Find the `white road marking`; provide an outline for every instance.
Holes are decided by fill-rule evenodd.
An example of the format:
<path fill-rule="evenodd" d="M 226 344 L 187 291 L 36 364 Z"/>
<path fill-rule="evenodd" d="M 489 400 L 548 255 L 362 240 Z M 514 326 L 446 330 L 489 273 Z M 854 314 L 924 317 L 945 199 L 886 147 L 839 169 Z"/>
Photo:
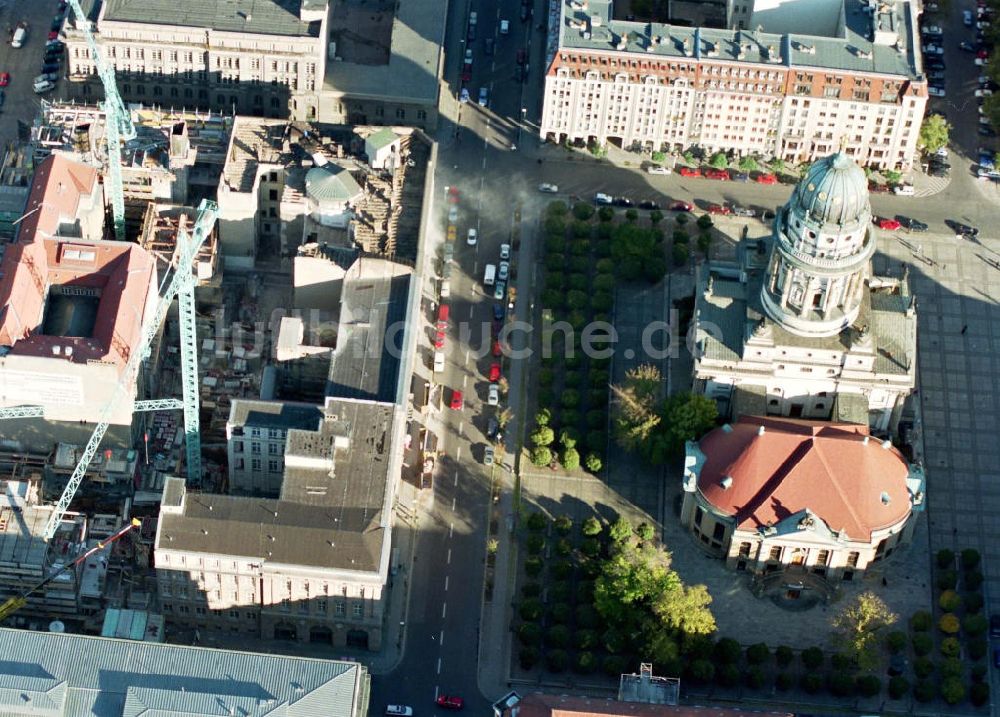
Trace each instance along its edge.
<path fill-rule="evenodd" d="M 447 558 L 446 560 L 447 564 L 450 564 L 451 560 L 451 549 L 449 548 L 447 552 Z"/>
<path fill-rule="evenodd" d="M 462 446 L 459 446 L 456 450 L 456 461 L 459 461 L 460 459 L 461 454 Z M 457 475 L 457 470 L 456 472 L 456 477 Z"/>
<path fill-rule="evenodd" d="M 456 470 L 455 474 L 454 485 L 456 487 L 458 486 L 459 476 L 459 474 L 457 470 Z M 458 458 L 455 459 L 458 460 Z"/>
<path fill-rule="evenodd" d="M 442 661 L 440 657 L 439 657 L 437 661 L 437 674 L 440 674 Z M 437 698 L 437 694 L 436 693 L 435 695 L 435 699 Z M 437 693 L 437 689 L 434 691 Z"/>
<path fill-rule="evenodd" d="M 444 584 L 444 588 L 446 592 L 448 590 L 449 582 L 449 576 L 446 576 L 445 579 Z"/>
<path fill-rule="evenodd" d="M 440 633 L 439 641 L 439 645 L 443 645 L 444 639 L 444 630 L 442 629 Z"/>
<path fill-rule="evenodd" d="M 434 696 L 435 702 L 439 694 L 439 686 L 436 685 L 435 687 Z"/>
<path fill-rule="evenodd" d="M 474 306 L 470 304 L 469 309 L 469 316 L 470 320 L 473 317 L 474 313 Z M 467 350 L 467 354 L 468 356 L 468 352 Z"/>
<path fill-rule="evenodd" d="M 446 616 L 446 607 L 447 607 L 446 603 L 442 603 L 442 614 L 441 616 L 443 620 Z"/>
<path fill-rule="evenodd" d="M 453 538 L 454 523 L 451 523 L 449 529 L 449 538 Z"/>
<path fill-rule="evenodd" d="M 452 511 L 455 511 L 456 507 L 456 504 L 457 498 L 453 496 Z"/>

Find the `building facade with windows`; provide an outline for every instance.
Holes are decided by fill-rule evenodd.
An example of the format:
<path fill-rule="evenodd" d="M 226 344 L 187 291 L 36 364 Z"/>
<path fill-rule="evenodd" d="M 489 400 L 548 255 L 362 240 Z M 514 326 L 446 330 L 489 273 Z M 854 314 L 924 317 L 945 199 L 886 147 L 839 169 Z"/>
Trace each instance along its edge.
<path fill-rule="evenodd" d="M 738 244 L 735 261 L 714 261 L 699 270 L 695 300 L 695 388 L 718 401 L 721 416 L 764 415 L 848 421 L 867 424 L 873 432 L 883 435 L 895 432 L 915 383 L 917 310 L 905 272 L 894 277 L 874 275 L 871 264 L 880 233 L 873 223 L 865 174 L 848 156 L 839 153 L 814 162 L 785 205 L 777 210 L 771 236 L 744 240 Z"/>
<path fill-rule="evenodd" d="M 735 3 L 729 30 L 615 20 L 611 3 L 587 4 L 563 0 L 557 27 L 550 27 L 550 36 L 559 38 L 549 48 L 540 134 L 545 140 L 612 144 L 644 150 L 684 150 L 690 147 L 796 162 L 811 161 L 841 148 L 859 164 L 886 169 L 907 169 L 912 164 L 928 94 L 919 41 L 917 5 L 906 0 L 876 4 L 859 1 L 807 3 L 817 12 L 800 14 L 800 27 L 788 26 L 794 14 L 753 12 L 750 26 L 739 13 L 747 9 Z"/>
<path fill-rule="evenodd" d="M 318 93 L 323 87 L 326 64 L 327 0 L 270 0 L 245 4 L 198 3 L 192 0 L 149 0 L 140 3 L 129 0 L 107 0 L 93 4 L 93 30 L 107 62 L 114 67 L 123 100 L 151 105 L 209 109 L 214 111 L 306 120 L 317 119 Z M 92 102 L 104 95 L 89 48 L 72 12 L 68 14 L 62 32 L 66 40 L 71 93 Z"/>
<path fill-rule="evenodd" d="M 699 442 L 687 442 L 681 522 L 710 554 L 723 558 L 729 568 L 765 574 L 797 569 L 830 580 L 852 580 L 911 540 L 916 516 L 924 507 L 924 477 L 920 466 L 910 466 L 890 441 L 871 438 L 866 426 L 782 418 L 747 416 L 710 432 Z"/>
<path fill-rule="evenodd" d="M 318 420 L 313 430 L 293 427 L 309 424 L 310 415 L 277 428 L 274 420 L 257 420 L 256 414 L 291 417 L 301 406 L 270 413 L 264 406 L 241 402 L 240 411 L 246 414 L 245 426 L 268 426 L 259 436 L 261 458 L 244 460 L 283 461 L 279 496 L 189 494 L 182 479 L 169 479 L 165 485 L 154 553 L 161 611 L 168 622 L 198 629 L 248 634 L 265 639 L 293 640 L 379 650 L 383 639 L 383 617 L 390 558 L 392 508 L 402 465 L 401 437 L 406 417 L 400 405 L 363 400 L 329 398 L 323 406 L 312 407 Z M 252 451 L 252 435 L 230 437 L 230 454 L 236 455 L 232 444 L 241 442 Z M 257 473 L 233 471 L 231 475 L 245 478 L 244 486 L 257 482 Z M 280 431 L 285 433 L 283 455 L 270 458 L 270 446 L 281 446 Z M 265 485 L 272 483 L 272 474 L 265 470 Z"/>

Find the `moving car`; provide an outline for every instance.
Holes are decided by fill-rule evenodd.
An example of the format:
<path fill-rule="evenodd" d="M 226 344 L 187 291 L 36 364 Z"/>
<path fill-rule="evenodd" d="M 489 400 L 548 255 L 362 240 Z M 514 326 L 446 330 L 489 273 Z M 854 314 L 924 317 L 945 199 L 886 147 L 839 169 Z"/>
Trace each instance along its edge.
<path fill-rule="evenodd" d="M 669 207 L 670 211 L 691 212 L 693 209 L 693 205 L 687 202 L 681 201 L 673 201 Z"/>
<path fill-rule="evenodd" d="M 451 399 L 449 405 L 451 409 L 456 410 L 461 410 L 464 405 L 463 393 L 459 390 L 453 388 Z"/>
<path fill-rule="evenodd" d="M 501 376 L 501 368 L 499 363 L 495 362 L 491 364 L 488 375 L 488 378 L 491 383 L 495 383 L 498 382 Z"/>
<path fill-rule="evenodd" d="M 445 367 L 445 354 L 439 351 L 434 353 L 433 368 L 434 372 L 438 373 L 443 371 Z"/>
<path fill-rule="evenodd" d="M 764 173 L 757 176 L 754 181 L 761 184 L 770 185 L 774 185 L 778 183 L 777 177 L 773 174 L 768 174 Z"/>
<path fill-rule="evenodd" d="M 506 294 L 506 282 L 502 281 L 497 281 L 495 286 L 494 295 L 494 299 L 497 301 L 502 301 Z"/>
<path fill-rule="evenodd" d="M 439 350 L 444 348 L 446 337 L 445 331 L 437 330 L 435 334 L 434 347 Z"/>
<path fill-rule="evenodd" d="M 461 80 L 464 82 L 468 82 L 471 81 L 472 67 L 471 63 L 464 63 L 461 76 Z"/>
<path fill-rule="evenodd" d="M 0 87 L 5 87 L 9 85 L 10 79 L 10 75 L 8 72 L 0 73 Z"/>
<path fill-rule="evenodd" d="M 457 230 L 454 225 L 450 224 L 447 229 L 447 242 L 455 242 L 457 234 Z"/>
<path fill-rule="evenodd" d="M 720 215 L 731 215 L 733 212 L 728 206 L 720 204 L 713 204 L 708 204 L 707 211 L 709 214 Z"/>
<path fill-rule="evenodd" d="M 487 400 L 487 404 L 491 406 L 497 406 L 499 403 L 499 386 L 495 383 L 491 383 L 488 389 Z"/>
<path fill-rule="evenodd" d="M 511 253 L 511 245 L 508 243 L 502 243 L 500 246 L 500 260 L 509 260 Z"/>
<path fill-rule="evenodd" d="M 486 38 L 484 42 L 484 48 L 486 56 L 490 56 L 494 54 L 494 42 L 493 38 Z"/>
<path fill-rule="evenodd" d="M 494 357 L 500 357 L 502 354 L 502 347 L 499 340 L 495 339 L 492 344 L 491 352 Z"/>
<path fill-rule="evenodd" d="M 470 99 L 470 95 L 468 89 L 463 87 L 460 92 L 459 99 L 460 103 L 467 103 Z"/>
<path fill-rule="evenodd" d="M 509 33 L 509 29 L 510 25 L 509 21 L 505 19 L 501 19 L 499 26 L 499 31 L 501 35 L 505 35 Z"/>
<path fill-rule="evenodd" d="M 45 81 L 40 83 L 36 82 L 33 86 L 33 91 L 37 94 L 41 94 L 50 91 L 55 88 L 55 84 L 50 81 Z"/>
<path fill-rule="evenodd" d="M 542 183 L 538 185 L 538 191 L 545 193 L 553 193 L 553 194 L 558 192 L 558 185 L 553 184 L 549 183 Z"/>
<path fill-rule="evenodd" d="M 901 228 L 901 224 L 898 220 L 890 218 L 877 218 L 877 226 L 881 229 L 889 231 L 894 231 Z"/>
<path fill-rule="evenodd" d="M 945 220 L 945 224 L 955 232 L 956 238 L 973 238 L 977 237 L 979 232 L 978 228 L 953 220 Z"/>
<path fill-rule="evenodd" d="M 478 100 L 478 104 L 483 107 L 488 107 L 488 87 L 481 87 L 479 91 Z"/>
<path fill-rule="evenodd" d="M 457 187 L 453 186 L 449 186 L 446 191 L 447 194 L 447 198 L 450 203 L 458 203 L 460 197 L 460 193 Z"/>
<path fill-rule="evenodd" d="M 972 27 L 974 21 L 973 14 L 971 10 L 964 10 L 962 14 L 963 24 L 967 27 Z"/>
<path fill-rule="evenodd" d="M 526 63 L 526 53 L 524 49 L 519 49 L 516 55 L 516 59 L 517 65 L 522 66 Z"/>
<path fill-rule="evenodd" d="M 910 231 L 917 232 L 925 232 L 929 228 L 927 224 L 913 218 L 901 215 L 897 215 L 896 218 L 903 227 Z"/>
<path fill-rule="evenodd" d="M 467 235 L 467 245 L 471 246 L 475 246 L 477 243 L 477 230 L 474 228 L 469 228 Z"/>
<path fill-rule="evenodd" d="M 450 206 L 448 212 L 448 222 L 451 224 L 455 224 L 458 220 L 458 208 L 455 206 Z"/>
<path fill-rule="evenodd" d="M 439 695 L 436 700 L 436 704 L 439 706 L 447 709 L 460 710 L 464 708 L 464 699 L 458 696 L 448 695 Z"/>
<path fill-rule="evenodd" d="M 473 63 L 473 59 L 474 55 L 472 48 L 467 48 L 464 55 L 464 62 L 470 65 Z"/>
<path fill-rule="evenodd" d="M 959 48 L 964 51 L 969 52 L 976 52 L 976 48 L 974 44 L 970 42 L 966 41 L 961 41 L 959 44 Z"/>
<path fill-rule="evenodd" d="M 646 169 L 647 173 L 651 174 L 660 175 L 667 175 L 671 174 L 672 170 L 670 168 L 659 165 L 649 165 Z"/>
<path fill-rule="evenodd" d="M 756 217 L 756 212 L 753 208 L 739 207 L 733 207 L 732 212 L 735 216 L 741 216 L 751 218 Z"/>
<path fill-rule="evenodd" d="M 698 168 L 682 167 L 679 171 L 680 175 L 686 177 L 701 177 L 702 175 L 701 170 Z"/>
<path fill-rule="evenodd" d="M 411 707 L 403 705 L 388 705 L 385 710 L 385 714 L 400 717 L 412 717 L 413 711 Z"/>

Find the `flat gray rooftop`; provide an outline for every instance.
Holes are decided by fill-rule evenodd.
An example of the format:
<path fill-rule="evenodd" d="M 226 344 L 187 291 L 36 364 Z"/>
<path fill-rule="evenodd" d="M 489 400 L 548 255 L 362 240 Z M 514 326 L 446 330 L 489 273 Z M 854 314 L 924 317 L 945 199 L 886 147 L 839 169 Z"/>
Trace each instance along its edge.
<path fill-rule="evenodd" d="M 321 713 L 330 717 L 356 717 L 364 708 L 367 676 L 364 667 L 356 663 L 192 647 L 140 641 L 0 628 L 0 642 L 5 648 L 0 665 L 0 713 L 7 715 L 33 714 L 72 717 L 135 717 L 139 715 L 223 715 L 307 717 Z"/>
<path fill-rule="evenodd" d="M 230 426 L 246 426 L 263 428 L 316 430 L 323 418 L 322 407 L 311 404 L 302 404 L 289 402 L 237 399 L 232 402 L 229 420 Z"/>
<path fill-rule="evenodd" d="M 158 548 L 238 556 L 285 564 L 369 572 L 379 571 L 384 536 L 390 522 L 382 512 L 389 480 L 390 444 L 394 405 L 382 403 L 329 399 L 326 408 L 327 418 L 318 432 L 291 430 L 281 497 L 277 499 L 189 493 L 185 495 L 182 514 L 161 511 Z M 164 490 L 175 495 L 184 481 L 170 478 Z M 322 459 L 332 459 L 333 470 L 322 464 Z M 296 466 L 295 455 L 306 460 Z"/>
<path fill-rule="evenodd" d="M 438 68 L 441 49 L 444 43 L 446 15 L 439 0 L 408 0 L 397 3 L 396 15 L 392 22 L 391 39 L 388 64 L 357 64 L 347 61 L 327 62 L 323 90 L 336 96 L 345 95 L 378 98 L 389 98 L 436 104 L 439 90 Z M 336 7 L 332 7 L 331 14 L 336 13 Z M 335 5 L 345 0 L 334 0 Z"/>
<path fill-rule="evenodd" d="M 600 26 L 591 27 L 585 5 L 575 0 L 563 0 L 560 27 L 559 51 L 576 49 L 615 52 L 620 46 L 624 52 L 635 53 L 637 59 L 686 58 L 698 61 L 724 60 L 773 65 L 777 68 L 796 67 L 882 73 L 916 77 L 917 73 L 913 42 L 909 29 L 916 20 L 911 3 L 899 1 L 890 3 L 895 17 L 902 21 L 892 23 L 892 29 L 897 30 L 900 49 L 874 42 L 872 30 L 873 17 L 864 11 L 865 4 L 859 0 L 844 0 L 844 24 L 838 37 L 813 35 L 806 31 L 790 34 L 761 31 L 715 29 L 608 19 L 602 18 Z M 886 30 L 886 18 L 876 17 L 874 21 Z"/>
<path fill-rule="evenodd" d="M 386 260 L 364 257 L 356 262 L 344 279 L 336 348 L 332 357 L 326 395 L 343 398 L 355 398 L 395 402 L 401 362 L 398 348 L 401 334 L 391 330 L 405 320 L 412 276 L 409 268 Z"/>
<path fill-rule="evenodd" d="M 319 37 L 321 21 L 304 22 L 299 19 L 303 4 L 307 9 L 322 7 L 326 3 L 315 0 L 104 0 L 105 9 L 103 19 L 109 21 L 145 23 L 185 27 L 199 27 L 240 33 L 300 37 Z"/>

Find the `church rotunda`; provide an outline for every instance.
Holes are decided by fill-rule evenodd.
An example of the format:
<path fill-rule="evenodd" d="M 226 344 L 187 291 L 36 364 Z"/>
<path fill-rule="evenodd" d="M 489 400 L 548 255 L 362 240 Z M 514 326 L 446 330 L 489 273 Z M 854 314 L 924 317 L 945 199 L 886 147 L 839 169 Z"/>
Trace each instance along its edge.
<path fill-rule="evenodd" d="M 867 183 L 864 173 L 846 154 L 838 153 L 816 162 L 797 186 L 789 202 L 777 212 L 774 224 L 771 254 L 761 294 L 762 305 L 768 316 L 785 329 L 799 336 L 833 336 L 853 323 L 860 312 L 871 258 L 876 248 Z"/>

